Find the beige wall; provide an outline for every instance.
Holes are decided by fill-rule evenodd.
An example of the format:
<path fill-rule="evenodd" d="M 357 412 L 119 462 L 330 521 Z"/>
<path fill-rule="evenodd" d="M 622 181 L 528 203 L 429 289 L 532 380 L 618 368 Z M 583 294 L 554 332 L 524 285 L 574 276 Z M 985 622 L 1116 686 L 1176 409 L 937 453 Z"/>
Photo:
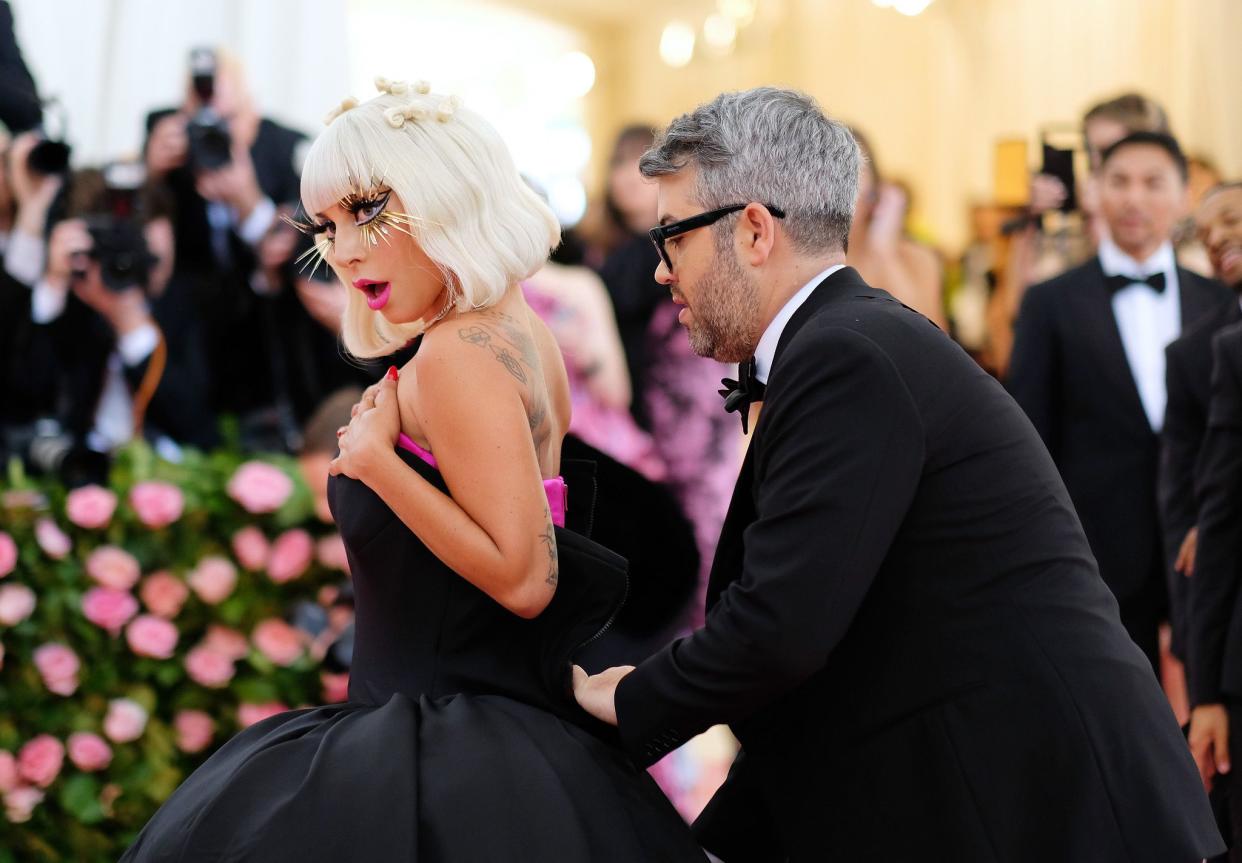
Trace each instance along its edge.
<path fill-rule="evenodd" d="M 992 144 L 1000 137 L 1029 136 L 1034 154 L 1039 125 L 1057 121 L 1074 123 L 1093 100 L 1136 88 L 1163 102 L 1186 149 L 1212 157 L 1228 176 L 1242 176 L 1242 0 L 936 0 L 922 16 L 910 19 L 862 0 L 760 0 L 760 14 L 728 58 L 697 57 L 688 67 L 673 71 L 660 62 L 657 50 L 661 28 L 674 14 L 697 23 L 715 6 L 706 0 L 651 4 L 635 0 L 631 14 L 612 22 L 575 17 L 572 1 L 553 14 L 585 32 L 597 63 L 599 84 L 589 98 L 588 115 L 595 142 L 594 182 L 615 130 L 634 118 L 662 122 L 721 91 L 769 83 L 797 86 L 813 94 L 831 114 L 861 126 L 872 138 L 882 170 L 912 183 L 922 218 L 950 251 L 967 239 L 967 206 L 992 194 Z"/>

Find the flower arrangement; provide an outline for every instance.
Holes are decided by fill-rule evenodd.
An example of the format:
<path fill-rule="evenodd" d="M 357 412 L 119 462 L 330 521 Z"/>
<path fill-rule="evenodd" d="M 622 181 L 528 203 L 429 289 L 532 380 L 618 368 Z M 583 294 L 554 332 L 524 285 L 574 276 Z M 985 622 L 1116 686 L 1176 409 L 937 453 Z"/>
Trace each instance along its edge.
<path fill-rule="evenodd" d="M 237 730 L 286 709 L 345 699 L 346 674 L 327 671 L 320 662 L 347 612 L 333 604 L 347 567 L 340 537 L 314 519 L 313 501 L 292 460 L 281 456 L 247 459 L 233 451 L 189 452 L 176 464 L 162 460 L 140 441 L 118 453 L 106 485 L 68 489 L 26 476 L 15 462 L 0 487 L 0 840 L 0 860 L 114 860 L 184 778 Z"/>

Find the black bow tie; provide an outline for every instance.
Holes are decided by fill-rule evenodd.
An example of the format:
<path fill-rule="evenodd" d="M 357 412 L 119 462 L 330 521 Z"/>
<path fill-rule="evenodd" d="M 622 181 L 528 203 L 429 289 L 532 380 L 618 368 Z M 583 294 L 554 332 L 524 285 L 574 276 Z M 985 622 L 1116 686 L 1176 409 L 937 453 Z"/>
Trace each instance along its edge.
<path fill-rule="evenodd" d="M 1166 286 L 1166 279 L 1164 271 L 1159 271 L 1151 274 L 1144 278 L 1132 278 L 1128 276 L 1116 275 L 1106 277 L 1106 284 L 1111 294 L 1115 293 L 1133 284 L 1145 284 L 1158 293 L 1163 293 Z"/>
<path fill-rule="evenodd" d="M 748 434 L 749 411 L 751 404 L 763 400 L 766 388 L 765 384 L 756 378 L 756 359 L 753 356 L 739 365 L 739 380 L 722 379 L 721 383 L 725 388 L 718 391 L 724 399 L 724 407 L 727 412 L 739 411 L 743 432 Z"/>

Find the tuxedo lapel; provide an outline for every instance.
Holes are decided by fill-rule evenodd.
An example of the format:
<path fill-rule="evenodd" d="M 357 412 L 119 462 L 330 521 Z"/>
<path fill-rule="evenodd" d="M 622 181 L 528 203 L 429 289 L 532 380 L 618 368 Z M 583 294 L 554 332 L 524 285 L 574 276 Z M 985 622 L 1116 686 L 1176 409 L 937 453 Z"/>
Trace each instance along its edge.
<path fill-rule="evenodd" d="M 1097 256 L 1084 271 L 1084 279 L 1073 295 L 1075 302 L 1073 312 L 1090 331 L 1089 341 L 1098 360 L 1098 367 L 1108 380 L 1107 393 L 1115 394 L 1119 409 L 1129 415 L 1131 423 L 1148 430 L 1150 426 L 1122 340 L 1112 303 L 1112 295 L 1107 286 L 1104 273 Z"/>
<path fill-rule="evenodd" d="M 765 425 L 761 411 L 746 452 L 713 559 L 706 598 L 706 606 L 710 610 L 726 587 L 740 575 L 744 554 L 743 534 L 755 518 L 755 454 Z M 852 267 L 844 267 L 824 279 L 791 317 L 782 332 L 774 353 L 772 368 L 774 374 L 782 352 L 799 330 L 824 306 L 845 297 L 858 296 L 889 299 L 889 295 L 869 287 Z"/>
<path fill-rule="evenodd" d="M 1178 266 L 1177 271 L 1179 290 L 1179 301 L 1181 312 L 1181 331 L 1185 331 L 1193 324 L 1215 309 L 1219 302 L 1219 292 L 1205 289 L 1202 278 Z"/>

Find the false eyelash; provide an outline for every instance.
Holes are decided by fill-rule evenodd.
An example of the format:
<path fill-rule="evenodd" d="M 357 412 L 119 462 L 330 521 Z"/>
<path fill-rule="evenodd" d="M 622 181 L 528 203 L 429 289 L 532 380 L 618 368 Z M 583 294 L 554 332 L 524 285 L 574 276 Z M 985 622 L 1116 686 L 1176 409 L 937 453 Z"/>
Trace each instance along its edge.
<path fill-rule="evenodd" d="M 283 222 L 301 233 L 312 237 L 318 234 L 324 233 L 328 228 L 328 222 L 320 223 L 312 221 L 304 221 L 281 213 L 279 218 Z"/>

